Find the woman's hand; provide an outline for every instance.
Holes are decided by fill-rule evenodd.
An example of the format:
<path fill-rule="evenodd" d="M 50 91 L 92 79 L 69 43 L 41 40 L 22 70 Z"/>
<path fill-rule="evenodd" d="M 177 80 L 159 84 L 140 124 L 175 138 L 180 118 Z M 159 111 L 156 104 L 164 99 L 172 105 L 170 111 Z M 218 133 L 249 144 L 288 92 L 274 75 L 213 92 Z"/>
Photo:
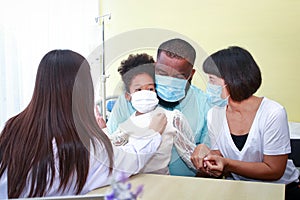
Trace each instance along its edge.
<path fill-rule="evenodd" d="M 151 120 L 149 127 L 149 128 L 154 130 L 155 132 L 159 132 L 161 134 L 163 133 L 166 127 L 167 123 L 167 119 L 165 114 L 163 113 L 159 113 L 155 115 L 154 115 L 152 119 Z"/>
<path fill-rule="evenodd" d="M 98 107 L 99 106 L 95 105 L 95 114 L 96 120 L 98 124 L 101 129 L 106 128 L 106 123 L 102 116 L 101 115 L 98 109 Z"/>
<path fill-rule="evenodd" d="M 226 159 L 219 155 L 215 155 L 209 154 L 203 159 L 204 164 L 206 167 L 205 169 L 207 174 L 209 174 L 211 176 L 217 177 L 221 176 L 224 172 L 224 171 L 226 164 Z"/>

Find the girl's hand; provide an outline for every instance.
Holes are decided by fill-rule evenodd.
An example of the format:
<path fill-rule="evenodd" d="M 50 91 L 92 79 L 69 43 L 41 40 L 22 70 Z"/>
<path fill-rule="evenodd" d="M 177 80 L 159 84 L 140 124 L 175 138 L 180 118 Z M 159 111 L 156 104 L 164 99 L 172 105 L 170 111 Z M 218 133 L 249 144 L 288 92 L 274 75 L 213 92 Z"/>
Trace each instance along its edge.
<path fill-rule="evenodd" d="M 159 132 L 161 134 L 163 133 L 166 127 L 167 123 L 167 118 L 165 114 L 163 113 L 159 113 L 155 115 L 154 115 L 150 123 L 149 128 L 154 130 L 155 132 Z"/>
<path fill-rule="evenodd" d="M 206 172 L 206 163 L 203 162 L 204 157 L 209 154 L 210 150 L 205 144 L 199 144 L 195 149 L 193 153 L 192 152 L 191 160 L 194 165 L 198 171 Z"/>

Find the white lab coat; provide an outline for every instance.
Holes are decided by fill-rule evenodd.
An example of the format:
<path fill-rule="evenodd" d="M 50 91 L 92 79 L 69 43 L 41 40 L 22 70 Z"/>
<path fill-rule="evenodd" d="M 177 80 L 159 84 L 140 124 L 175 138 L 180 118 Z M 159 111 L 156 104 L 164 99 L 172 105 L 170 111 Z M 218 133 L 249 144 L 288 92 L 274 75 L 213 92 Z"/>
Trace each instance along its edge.
<path fill-rule="evenodd" d="M 158 133 L 154 133 L 152 138 L 149 140 L 145 140 L 137 142 L 134 139 L 124 146 L 116 147 L 113 146 L 114 154 L 114 164 L 112 176 L 109 175 L 109 161 L 106 153 L 103 146 L 99 143 L 96 143 L 96 151 L 91 148 L 90 155 L 90 166 L 89 171 L 86 182 L 80 194 L 85 194 L 94 189 L 110 184 L 112 177 L 119 179 L 122 177 L 128 177 L 139 172 L 144 166 L 152 156 L 157 149 L 161 142 L 161 135 Z M 53 140 L 53 148 L 55 160 L 56 173 L 53 185 L 49 187 L 45 196 L 52 196 L 75 195 L 75 183 L 76 177 L 70 181 L 69 186 L 65 191 L 58 191 L 59 183 L 59 166 L 58 159 L 57 148 L 55 140 Z M 6 170 L 0 179 L 0 199 L 7 199 L 7 172 Z M 29 187 L 25 187 L 24 191 L 20 197 L 26 197 L 29 192 Z M 30 182 L 30 178 L 28 181 Z"/>

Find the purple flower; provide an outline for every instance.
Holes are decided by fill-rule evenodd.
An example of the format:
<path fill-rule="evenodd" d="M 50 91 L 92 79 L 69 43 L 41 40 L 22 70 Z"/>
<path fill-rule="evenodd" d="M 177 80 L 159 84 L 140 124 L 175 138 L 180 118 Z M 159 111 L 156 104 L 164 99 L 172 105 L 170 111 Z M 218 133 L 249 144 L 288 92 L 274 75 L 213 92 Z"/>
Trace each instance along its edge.
<path fill-rule="evenodd" d="M 141 193 L 142 195 L 143 189 L 143 185 L 139 185 L 136 190 L 135 194 L 134 195 L 136 199 Z"/>
<path fill-rule="evenodd" d="M 138 196 L 142 193 L 143 189 L 143 185 L 138 186 L 135 192 L 131 192 L 131 187 L 132 187 L 131 183 L 127 183 L 128 179 L 124 173 L 122 173 L 120 179 L 117 179 L 121 181 L 117 182 L 116 179 L 113 180 L 111 185 L 112 189 L 111 190 L 105 197 L 106 200 L 136 200 Z"/>

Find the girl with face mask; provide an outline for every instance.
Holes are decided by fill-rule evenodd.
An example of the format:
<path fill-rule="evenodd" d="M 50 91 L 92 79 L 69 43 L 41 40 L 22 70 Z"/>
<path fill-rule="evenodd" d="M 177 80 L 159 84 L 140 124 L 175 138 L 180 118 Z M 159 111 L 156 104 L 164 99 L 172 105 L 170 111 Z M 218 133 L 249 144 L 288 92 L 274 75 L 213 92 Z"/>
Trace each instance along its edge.
<path fill-rule="evenodd" d="M 149 140 L 155 133 L 153 130 L 149 129 L 149 123 L 152 118 L 156 118 L 164 114 L 167 118 L 167 124 L 165 130 L 162 135 L 162 141 L 160 147 L 143 169 L 139 172 L 144 173 L 169 174 L 168 166 L 171 160 L 171 153 L 173 145 L 189 167 L 194 168 L 189 158 L 195 147 L 194 139 L 192 131 L 188 123 L 181 112 L 177 110 L 172 111 L 168 111 L 158 105 L 159 101 L 155 90 L 154 73 L 154 64 L 149 62 L 147 54 L 138 54 L 134 56 L 131 55 L 127 60 L 123 61 L 118 70 L 122 77 L 126 91 L 125 98 L 130 101 L 133 107 L 136 111 L 124 122 L 119 125 L 117 131 L 110 135 L 113 144 L 117 146 L 125 144 L 133 138 L 141 140 Z M 130 66 L 126 64 L 131 63 Z"/>

